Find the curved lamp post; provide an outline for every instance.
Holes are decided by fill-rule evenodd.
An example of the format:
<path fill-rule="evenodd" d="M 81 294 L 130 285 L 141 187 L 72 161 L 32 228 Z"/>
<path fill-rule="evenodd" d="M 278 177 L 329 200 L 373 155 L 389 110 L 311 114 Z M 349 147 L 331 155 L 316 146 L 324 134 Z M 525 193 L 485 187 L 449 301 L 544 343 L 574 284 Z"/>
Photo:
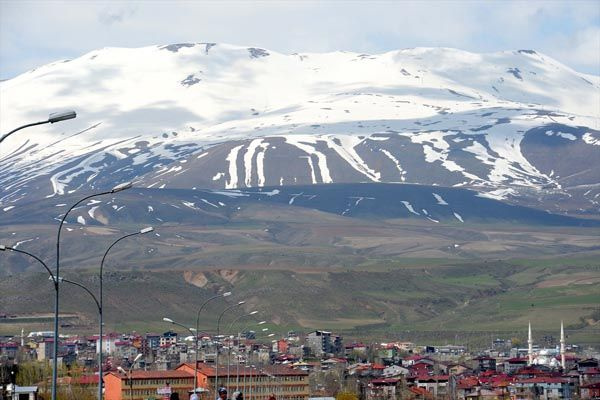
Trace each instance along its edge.
<path fill-rule="evenodd" d="M 239 363 L 240 365 L 239 354 L 237 358 L 236 375 L 236 390 L 239 390 Z M 238 347 L 241 340 L 241 332 L 245 332 L 250 326 L 250 324 L 245 326 L 245 327 L 242 331 L 238 331 Z M 265 320 L 258 322 L 257 325 L 262 325 L 268 323 L 266 322 L 268 321 Z M 245 391 L 245 373 L 244 376 L 244 387 L 243 391 Z M 247 351 L 246 353 L 246 361 L 248 360 Z"/>
<path fill-rule="evenodd" d="M 101 316 L 102 309 L 101 304 L 93 293 L 84 285 L 79 283 L 62 277 L 58 277 L 58 282 L 63 283 L 67 283 L 79 287 L 88 293 L 92 298 L 97 306 L 98 312 Z M 102 373 L 103 373 L 102 369 L 102 365 L 100 363 L 98 371 L 98 384 L 100 396 L 102 395 L 102 386 L 103 378 Z M 102 350 L 100 346 L 100 353 Z"/>
<path fill-rule="evenodd" d="M 122 240 L 134 236 L 151 232 L 155 229 L 151 227 L 146 227 L 137 232 L 131 233 L 123 236 L 114 241 L 105 252 L 102 258 L 100 266 L 99 279 L 100 284 L 99 291 L 99 322 L 100 326 L 99 331 L 99 351 L 98 355 L 99 375 L 98 400 L 102 400 L 103 388 L 103 359 L 102 355 L 103 351 L 103 279 L 103 271 L 104 263 L 108 254 L 113 247 Z"/>
<path fill-rule="evenodd" d="M 194 336 L 195 340 L 196 353 L 197 353 L 198 345 L 198 332 L 196 329 L 188 327 L 169 318 L 165 317 L 164 316 L 163 321 L 164 321 L 183 328 L 187 330 Z M 197 387 L 197 366 L 195 371 L 196 371 L 194 375 L 194 393 L 196 393 Z M 197 356 L 196 354 L 196 358 L 197 360 Z"/>
<path fill-rule="evenodd" d="M 27 124 L 19 127 L 0 137 L 0 143 L 6 139 L 7 137 L 20 130 L 29 127 L 49 123 L 54 123 L 65 120 L 76 118 L 76 111 L 65 111 L 63 112 L 51 113 L 48 119 L 44 121 L 36 122 Z"/>
<path fill-rule="evenodd" d="M 231 333 L 232 328 L 234 324 L 242 318 L 252 316 L 258 313 L 256 310 L 246 314 L 243 314 L 235 318 L 230 324 L 228 328 L 227 332 Z M 231 344 L 228 348 L 227 367 L 227 387 L 229 387 L 230 379 L 230 372 Z M 230 336 L 230 340 L 234 338 L 234 336 Z M 239 344 L 239 336 L 238 338 L 238 346 Z M 237 388 L 235 389 L 238 390 Z M 236 385 L 237 386 L 237 382 Z"/>
<path fill-rule="evenodd" d="M 252 312 L 245 314 L 243 314 L 237 317 L 232 321 L 228 327 L 228 328 L 227 332 L 231 333 L 231 329 L 232 329 L 234 324 L 241 319 L 247 317 L 254 315 L 258 313 L 258 311 L 252 311 Z"/>
<path fill-rule="evenodd" d="M 56 283 L 56 279 L 54 275 L 47 265 L 40 258 L 35 255 L 25 251 L 8 246 L 2 245 L 0 245 L 0 251 L 10 251 L 19 253 L 24 254 L 34 259 L 40 263 L 46 270 L 49 274 L 50 275 L 50 279 L 55 285 L 55 290 L 57 286 Z"/>
<path fill-rule="evenodd" d="M 204 301 L 199 308 L 197 312 L 196 327 L 196 341 L 195 364 L 194 368 L 195 372 L 195 377 L 198 373 L 198 352 L 199 352 L 197 335 L 199 331 L 199 320 L 201 312 L 208 303 L 215 299 L 223 297 L 227 297 L 231 295 L 230 291 L 217 295 L 213 296 Z M 196 394 L 197 387 L 195 383 L 194 394 Z M 196 382 L 196 377 L 194 381 Z"/>
<path fill-rule="evenodd" d="M 131 182 L 126 182 L 128 183 L 119 184 L 109 191 L 89 195 L 78 201 L 68 209 L 61 220 L 58 228 L 56 246 L 56 269 L 55 276 L 60 276 L 60 239 L 62 227 L 69 213 L 77 206 L 88 199 L 108 194 L 113 194 L 130 188 L 133 186 Z M 59 308 L 59 284 L 58 280 L 55 280 L 56 289 L 55 304 L 54 329 L 54 355 L 53 362 L 52 385 L 52 391 L 51 400 L 57 400 L 56 393 L 57 374 L 58 366 L 57 362 L 58 344 L 58 330 Z"/>
<path fill-rule="evenodd" d="M 120 366 L 117 367 L 117 370 L 121 373 L 125 374 L 128 378 L 129 388 L 129 396 L 130 400 L 133 400 L 133 393 L 132 391 L 133 387 L 132 370 L 135 364 L 142 356 L 140 352 L 134 359 L 132 364 L 128 370 L 128 372 L 127 372 Z"/>
<path fill-rule="evenodd" d="M 228 307 L 223 310 L 219 316 L 219 317 L 217 321 L 217 328 L 216 355 L 216 363 L 215 386 L 215 391 L 218 391 L 219 365 L 219 346 L 218 339 L 220 335 L 220 326 L 221 320 L 224 314 L 228 311 L 236 307 L 238 307 L 246 303 L 244 302 L 246 301 L 239 301 L 239 302 Z"/>

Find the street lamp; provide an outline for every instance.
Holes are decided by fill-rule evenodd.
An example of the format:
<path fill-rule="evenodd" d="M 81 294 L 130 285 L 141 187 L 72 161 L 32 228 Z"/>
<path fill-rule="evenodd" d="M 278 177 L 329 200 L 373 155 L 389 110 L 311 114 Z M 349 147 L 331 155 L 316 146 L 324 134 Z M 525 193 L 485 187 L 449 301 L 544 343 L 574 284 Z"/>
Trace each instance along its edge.
<path fill-rule="evenodd" d="M 132 389 L 133 387 L 132 370 L 136 362 L 141 358 L 142 354 L 140 353 L 134 358 L 133 362 L 129 368 L 127 373 L 121 366 L 116 367 L 118 368 L 117 369 L 120 373 L 125 374 L 126 374 L 128 378 L 129 388 L 129 396 L 130 400 L 133 400 L 133 396 Z"/>
<path fill-rule="evenodd" d="M 66 111 L 62 112 L 50 113 L 48 120 L 37 122 L 24 125 L 19 127 L 0 137 L 0 143 L 9 136 L 17 131 L 29 127 L 49 123 L 54 123 L 65 120 L 76 118 L 76 111 Z"/>
<path fill-rule="evenodd" d="M 198 340 L 198 330 L 194 329 L 195 328 L 190 328 L 182 324 L 175 321 L 170 318 L 164 317 L 163 320 L 164 321 L 171 324 L 179 326 L 187 330 L 193 335 L 195 339 L 196 356 L 196 362 L 194 378 L 194 394 L 196 393 L 197 389 L 197 362 Z"/>
<path fill-rule="evenodd" d="M 132 187 L 131 181 L 117 185 L 108 191 L 89 195 L 78 201 L 68 209 L 61 220 L 58 228 L 56 246 L 56 267 L 55 276 L 60 276 L 60 239 L 62 227 L 68 215 L 76 206 L 89 199 L 108 194 L 114 194 Z M 57 360 L 58 346 L 58 330 L 59 308 L 59 282 L 55 278 L 55 305 L 54 328 L 54 342 L 53 344 L 54 350 L 52 381 L 52 391 L 51 400 L 57 400 L 56 393 L 57 374 L 58 366 Z M 102 329 L 102 323 L 99 328 Z"/>
<path fill-rule="evenodd" d="M 256 310 L 246 314 L 243 314 L 235 318 L 230 324 L 228 328 L 227 332 L 231 333 L 232 328 L 235 323 L 242 318 L 252 316 L 258 313 Z M 230 351 L 231 346 L 229 346 L 227 360 L 227 385 L 229 388 L 230 378 L 230 367 L 231 349 Z M 234 336 L 230 336 L 230 340 L 234 338 Z M 239 336 L 238 338 L 238 347 L 239 345 Z M 235 389 L 238 390 L 237 388 Z M 236 385 L 237 386 L 237 382 Z"/>
<path fill-rule="evenodd" d="M 234 324 L 241 319 L 247 317 L 254 315 L 258 313 L 258 311 L 252 311 L 252 312 L 245 314 L 243 314 L 235 318 L 230 324 L 228 328 L 227 332 L 231 332 L 232 329 Z"/>
<path fill-rule="evenodd" d="M 56 283 L 56 279 L 54 275 L 47 265 L 38 257 L 26 251 L 21 250 L 19 249 L 4 245 L 0 245 L 0 251 L 10 251 L 19 253 L 24 254 L 34 259 L 40 263 L 46 270 L 49 274 L 50 276 L 49 278 L 54 282 L 52 283 Z M 56 289 L 56 284 L 55 287 Z"/>
<path fill-rule="evenodd" d="M 216 357 L 216 362 L 215 387 L 215 391 L 218 391 L 219 363 L 219 347 L 218 338 L 220 334 L 220 323 L 223 316 L 227 311 L 239 306 L 245 304 L 245 301 L 239 301 L 239 302 L 228 307 L 223 310 L 219 316 L 217 323 Z"/>
<path fill-rule="evenodd" d="M 221 294 L 215 295 L 209 298 L 202 303 L 197 312 L 196 328 L 196 332 L 200 331 L 199 330 L 199 320 L 201 312 L 206 305 L 213 300 L 223 297 L 227 297 L 233 294 L 229 291 Z M 196 377 L 198 373 L 198 351 L 199 353 L 198 344 L 198 340 L 196 340 L 195 364 L 194 368 L 195 372 Z M 197 387 L 195 384 L 194 391 L 195 395 Z"/>
<path fill-rule="evenodd" d="M 239 354 L 237 358 L 236 357 L 237 362 L 236 371 L 236 390 L 239 390 L 239 367 L 240 361 Z M 248 324 L 242 331 L 238 331 L 238 347 L 241 340 L 241 332 L 246 332 L 250 326 L 250 324 Z M 258 322 L 257 325 L 262 325 L 268 323 L 266 322 L 268 321 L 265 320 Z M 244 374 L 244 386 L 243 391 L 245 391 L 245 380 L 246 382 L 245 371 Z M 247 351 L 246 352 L 246 360 L 245 362 L 249 359 Z"/>
<path fill-rule="evenodd" d="M 102 356 L 103 350 L 102 346 L 103 342 L 103 273 L 104 263 L 109 252 L 114 246 L 122 240 L 134 236 L 144 234 L 154 231 L 153 227 L 147 227 L 136 232 L 125 235 L 119 238 L 110 245 L 103 255 L 100 266 L 99 278 L 99 295 L 100 299 L 99 304 L 99 352 L 98 356 L 99 374 L 98 400 L 102 400 L 103 388 L 102 369 L 103 371 L 103 358 Z M 132 186 L 129 182 L 118 186 L 112 190 L 118 189 L 118 191 L 124 190 Z"/>

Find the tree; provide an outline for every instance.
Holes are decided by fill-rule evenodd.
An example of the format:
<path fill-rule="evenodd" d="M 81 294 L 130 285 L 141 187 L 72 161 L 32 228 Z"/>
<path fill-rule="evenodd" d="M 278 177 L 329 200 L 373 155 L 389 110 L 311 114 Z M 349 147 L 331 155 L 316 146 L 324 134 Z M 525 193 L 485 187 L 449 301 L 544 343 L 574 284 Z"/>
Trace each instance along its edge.
<path fill-rule="evenodd" d="M 339 392 L 336 396 L 336 400 L 358 400 L 358 396 L 354 393 L 348 392 Z"/>

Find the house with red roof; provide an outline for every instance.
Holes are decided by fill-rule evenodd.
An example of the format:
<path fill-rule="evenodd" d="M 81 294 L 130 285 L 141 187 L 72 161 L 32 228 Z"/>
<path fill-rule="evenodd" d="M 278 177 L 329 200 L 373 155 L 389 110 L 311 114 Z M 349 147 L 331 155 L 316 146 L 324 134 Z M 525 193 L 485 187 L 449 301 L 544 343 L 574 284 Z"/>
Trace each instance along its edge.
<path fill-rule="evenodd" d="M 511 384 L 510 389 L 511 395 L 513 395 L 515 399 L 529 399 L 533 398 L 549 400 L 550 399 L 567 399 L 572 397 L 572 389 L 570 383 L 567 379 L 560 377 L 538 376 L 539 377 L 517 379 Z"/>
<path fill-rule="evenodd" d="M 592 383 L 584 385 L 580 387 L 581 399 L 596 399 L 600 398 L 600 382 L 595 382 L 597 383 Z"/>
<path fill-rule="evenodd" d="M 504 372 L 507 373 L 511 373 L 516 371 L 527 366 L 529 360 L 525 357 L 513 357 L 515 358 L 511 358 L 504 361 Z"/>
<path fill-rule="evenodd" d="M 409 387 L 409 391 L 418 399 L 432 399 L 433 395 L 425 389 L 420 387 L 412 386 L 413 387 Z"/>
<path fill-rule="evenodd" d="M 449 375 L 425 375 L 423 376 L 418 376 L 415 381 L 416 386 L 424 389 L 433 394 L 433 397 L 444 396 L 448 393 L 447 389 L 448 389 Z"/>
<path fill-rule="evenodd" d="M 396 394 L 400 387 L 401 383 L 401 379 L 391 378 L 377 378 L 379 379 L 374 379 L 369 382 L 366 396 L 367 400 L 384 399 L 396 399 Z"/>
<path fill-rule="evenodd" d="M 215 365 L 198 362 L 197 366 L 198 372 L 197 382 L 198 386 L 212 392 L 213 398 L 217 397 L 214 391 L 215 385 L 226 388 L 229 394 L 233 394 L 242 385 L 253 385 L 252 393 L 248 392 L 244 393 L 244 400 L 263 400 L 276 389 L 279 394 L 277 400 L 292 400 L 307 399 L 309 395 L 309 389 L 308 372 L 300 369 L 295 369 L 285 365 L 268 365 L 261 367 L 240 366 L 239 370 L 235 367 L 229 367 L 229 373 L 226 366 L 219 366 L 218 373 Z M 195 370 L 193 363 L 183 363 L 175 370 L 187 373 L 193 377 Z"/>
<path fill-rule="evenodd" d="M 194 385 L 194 374 L 186 371 L 177 370 L 161 371 L 149 371 L 135 370 L 128 374 L 124 374 L 117 372 L 109 372 L 104 374 L 105 394 L 105 400 L 144 400 L 150 398 L 161 398 L 162 395 L 174 393 L 178 393 L 180 399 L 184 399 L 188 398 L 188 394 L 192 389 Z"/>
<path fill-rule="evenodd" d="M 470 377 L 465 377 L 461 379 L 456 382 L 456 392 L 458 398 L 464 398 L 468 395 L 475 393 L 477 393 L 479 388 L 480 388 L 480 384 L 479 379 L 475 376 L 468 376 Z"/>

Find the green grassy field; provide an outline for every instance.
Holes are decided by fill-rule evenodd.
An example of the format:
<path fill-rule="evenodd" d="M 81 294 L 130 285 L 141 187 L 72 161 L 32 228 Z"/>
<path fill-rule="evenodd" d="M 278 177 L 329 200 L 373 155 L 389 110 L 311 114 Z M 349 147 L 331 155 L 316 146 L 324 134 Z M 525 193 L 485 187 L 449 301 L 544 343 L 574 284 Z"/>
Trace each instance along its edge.
<path fill-rule="evenodd" d="M 338 331 L 347 337 L 418 340 L 453 343 L 462 340 L 486 343 L 491 335 L 524 337 L 529 320 L 538 332 L 555 332 L 563 319 L 573 339 L 585 344 L 600 345 L 598 310 L 600 306 L 600 251 L 597 247 L 599 229 L 534 227 L 512 225 L 440 224 L 434 228 L 412 221 L 374 221 L 346 218 L 301 210 L 301 215 L 279 212 L 250 215 L 258 221 L 245 216 L 227 225 L 196 227 L 179 224 L 160 227 L 160 235 L 148 240 L 133 240 L 118 247 L 108 262 L 105 277 L 105 319 L 108 330 L 162 331 L 171 327 L 161 322 L 164 315 L 191 326 L 195 323 L 195 311 L 204 300 L 217 291 L 230 290 L 234 293 L 229 302 L 245 300 L 244 311 L 260 310 L 258 319 L 270 320 L 273 331 L 325 329 Z M 15 255 L 3 255 L 0 273 L 0 310 L 5 314 L 29 315 L 52 312 L 52 285 L 38 268 Z M 65 234 L 63 275 L 98 289 L 97 268 L 107 237 L 83 227 L 81 240 L 73 241 Z M 79 316 L 65 332 L 94 332 L 96 320 L 93 301 L 77 287 L 62 287 L 61 311 Z M 214 332 L 218 315 L 227 303 L 221 301 L 210 305 L 202 315 L 201 328 Z M 22 330 L 51 330 L 50 325 L 42 323 L 1 323 L 0 334 L 18 333 Z M 53 254 L 51 235 L 40 235 L 40 240 L 25 243 L 23 247 L 37 254 Z M 26 228 L 2 227 L 3 232 L 15 232 L 14 240 L 27 240 Z M 52 227 L 29 227 L 48 234 Z M 223 320 L 229 321 L 237 315 L 233 312 Z M 570 253 L 563 253 L 568 244 Z"/>

